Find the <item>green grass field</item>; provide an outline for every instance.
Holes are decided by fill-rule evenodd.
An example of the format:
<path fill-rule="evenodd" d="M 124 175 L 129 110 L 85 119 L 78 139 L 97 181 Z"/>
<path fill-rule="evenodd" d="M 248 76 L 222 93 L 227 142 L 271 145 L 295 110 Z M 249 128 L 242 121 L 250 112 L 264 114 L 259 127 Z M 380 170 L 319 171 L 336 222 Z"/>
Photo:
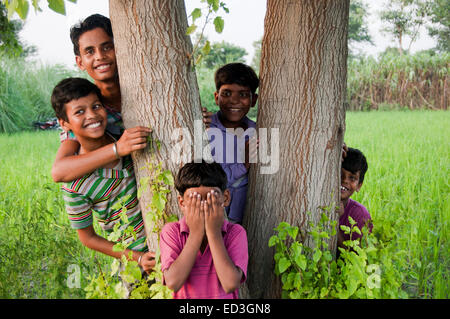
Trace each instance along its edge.
<path fill-rule="evenodd" d="M 390 245 L 401 261 L 400 267 L 404 271 L 405 279 L 402 287 L 410 298 L 449 298 L 450 259 L 449 238 L 450 204 L 449 190 L 450 146 L 450 113 L 442 111 L 392 111 L 388 112 L 373 112 L 347 113 L 346 135 L 345 140 L 348 146 L 362 149 L 368 160 L 369 168 L 361 191 L 353 198 L 366 206 L 374 219 L 375 230 L 390 240 Z M 98 271 L 98 265 L 105 265 L 109 259 L 86 249 L 79 242 L 75 232 L 69 226 L 59 188 L 50 178 L 50 170 L 59 141 L 57 132 L 28 132 L 0 136 L 0 298 L 83 298 L 88 275 Z M 68 288 L 69 265 L 78 265 L 81 270 L 81 288 Z"/>

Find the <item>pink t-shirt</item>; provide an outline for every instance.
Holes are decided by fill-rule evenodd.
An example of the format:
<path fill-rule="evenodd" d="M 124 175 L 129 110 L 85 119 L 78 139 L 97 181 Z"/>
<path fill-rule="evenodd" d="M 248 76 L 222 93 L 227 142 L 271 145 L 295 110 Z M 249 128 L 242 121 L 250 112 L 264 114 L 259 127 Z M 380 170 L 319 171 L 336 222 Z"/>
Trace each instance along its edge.
<path fill-rule="evenodd" d="M 203 254 L 198 251 L 196 260 L 188 277 L 181 289 L 174 293 L 174 299 L 238 299 L 238 289 L 231 293 L 227 294 L 223 289 L 216 273 L 209 245 L 207 245 Z M 160 235 L 160 247 L 162 270 L 163 272 L 171 266 L 181 252 L 185 244 L 189 234 L 189 230 L 184 217 L 179 221 L 166 224 L 163 228 Z M 225 221 L 222 227 L 222 231 L 225 247 L 230 258 L 236 266 L 242 270 L 243 274 L 242 283 L 246 279 L 248 260 L 248 246 L 246 232 L 242 226 Z"/>

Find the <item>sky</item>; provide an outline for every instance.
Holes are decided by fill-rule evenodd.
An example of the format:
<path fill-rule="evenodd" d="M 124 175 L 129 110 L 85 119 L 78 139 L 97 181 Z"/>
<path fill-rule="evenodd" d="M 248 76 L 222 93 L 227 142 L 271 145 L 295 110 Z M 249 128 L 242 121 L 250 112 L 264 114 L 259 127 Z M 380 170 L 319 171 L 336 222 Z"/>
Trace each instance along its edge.
<path fill-rule="evenodd" d="M 35 45 L 38 49 L 38 55 L 33 58 L 47 64 L 63 64 L 69 67 L 75 67 L 73 50 L 69 35 L 70 27 L 81 20 L 94 13 L 99 13 L 109 17 L 109 7 L 108 0 L 78 0 L 76 4 L 66 1 L 66 17 L 52 11 L 46 7 L 46 1 L 41 1 L 42 12 L 35 13 L 34 9 L 30 9 L 25 25 L 20 34 L 21 39 L 28 44 Z M 254 53 L 253 42 L 261 39 L 263 35 L 264 19 L 266 8 L 266 0 L 226 0 L 225 2 L 230 11 L 227 15 L 222 9 L 220 15 L 225 19 L 225 29 L 220 35 L 215 32 L 211 22 L 204 32 L 211 42 L 218 42 L 225 41 L 244 48 L 248 53 L 245 60 L 250 64 Z M 378 0 L 374 1 L 364 0 L 369 6 L 369 15 L 368 19 L 369 31 L 375 45 L 360 45 L 359 49 L 365 54 L 375 56 L 387 47 L 395 45 L 391 38 L 380 33 L 381 24 L 377 16 L 377 11 L 381 10 L 385 0 Z M 412 52 L 433 47 L 435 42 L 427 36 L 424 29 L 419 39 L 411 48 Z M 197 7 L 201 8 L 200 0 L 185 0 L 187 16 Z"/>

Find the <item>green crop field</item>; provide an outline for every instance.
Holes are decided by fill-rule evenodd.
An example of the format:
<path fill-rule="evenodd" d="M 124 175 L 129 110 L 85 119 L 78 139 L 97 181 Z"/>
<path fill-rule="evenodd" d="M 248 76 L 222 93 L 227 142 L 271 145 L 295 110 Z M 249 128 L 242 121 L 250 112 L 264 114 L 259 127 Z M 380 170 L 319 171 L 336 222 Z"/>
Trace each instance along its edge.
<path fill-rule="evenodd" d="M 449 298 L 450 252 L 449 242 L 450 202 L 449 192 L 450 146 L 450 113 L 445 111 L 381 111 L 375 112 L 347 112 L 345 140 L 348 146 L 358 148 L 364 152 L 370 165 L 362 189 L 353 198 L 366 206 L 374 219 L 374 231 L 388 241 L 391 252 L 396 255 L 394 266 L 402 270 L 404 280 L 401 289 L 406 292 L 409 298 Z M 75 231 L 70 228 L 59 188 L 50 178 L 50 170 L 59 141 L 57 132 L 18 132 L 12 135 L 0 134 L 0 298 L 85 298 L 84 288 L 88 283 L 88 276 L 97 273 L 100 266 L 105 268 L 110 259 L 85 249 L 79 242 Z M 69 285 L 70 265 L 78 265 L 81 273 L 80 288 Z"/>

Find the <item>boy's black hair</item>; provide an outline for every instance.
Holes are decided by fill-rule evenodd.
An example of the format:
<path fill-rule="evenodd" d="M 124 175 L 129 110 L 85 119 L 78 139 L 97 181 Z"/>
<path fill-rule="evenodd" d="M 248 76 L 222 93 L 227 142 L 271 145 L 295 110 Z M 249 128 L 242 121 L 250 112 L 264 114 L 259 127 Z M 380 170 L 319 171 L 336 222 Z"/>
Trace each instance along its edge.
<path fill-rule="evenodd" d="M 354 148 L 349 147 L 347 153 L 347 154 L 342 163 L 342 168 L 353 173 L 354 174 L 358 171 L 360 172 L 359 181 L 359 183 L 363 183 L 365 174 L 368 168 L 368 166 L 366 158 L 363 153 L 359 150 Z"/>
<path fill-rule="evenodd" d="M 187 189 L 192 188 L 203 186 L 210 187 L 218 187 L 223 193 L 227 188 L 227 178 L 226 174 L 220 164 L 214 162 L 210 163 L 203 161 L 201 163 L 197 163 L 193 162 L 185 164 L 179 171 L 176 177 L 175 182 L 175 187 L 182 197 Z"/>
<path fill-rule="evenodd" d="M 216 70 L 214 78 L 215 79 L 216 91 L 218 92 L 221 86 L 225 84 L 237 84 L 242 86 L 249 87 L 254 95 L 259 85 L 259 81 L 258 77 L 253 69 L 249 66 L 245 64 L 241 63 L 230 63 L 223 66 Z"/>
<path fill-rule="evenodd" d="M 57 84 L 53 90 L 51 97 L 51 103 L 54 110 L 55 114 L 58 119 L 63 119 L 64 121 L 68 121 L 65 105 L 71 101 L 87 96 L 92 93 L 95 93 L 102 102 L 102 97 L 101 92 L 97 86 L 88 80 L 83 78 L 72 77 L 64 79 Z"/>
<path fill-rule="evenodd" d="M 96 28 L 102 28 L 107 34 L 109 37 L 113 38 L 112 28 L 110 19 L 102 15 L 98 14 L 93 14 L 85 19 L 85 20 L 76 24 L 71 27 L 70 32 L 70 36 L 73 46 L 74 52 L 76 56 L 80 56 L 79 39 L 82 34 L 88 31 L 92 30 Z"/>

